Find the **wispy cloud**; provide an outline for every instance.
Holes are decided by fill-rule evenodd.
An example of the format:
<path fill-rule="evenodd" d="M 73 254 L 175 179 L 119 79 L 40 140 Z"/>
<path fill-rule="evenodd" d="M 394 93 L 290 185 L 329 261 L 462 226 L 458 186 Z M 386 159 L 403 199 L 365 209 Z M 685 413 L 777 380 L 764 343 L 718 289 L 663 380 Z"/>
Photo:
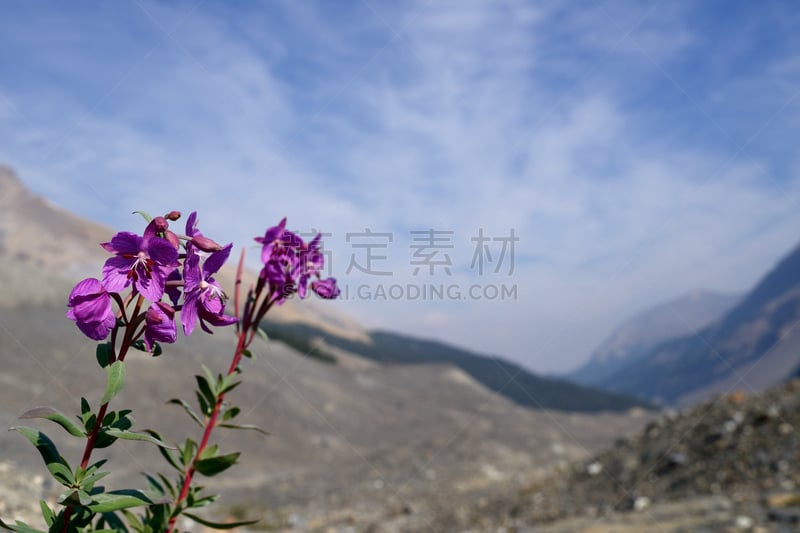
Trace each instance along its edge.
<path fill-rule="evenodd" d="M 453 231 L 452 276 L 434 275 L 434 283 L 514 283 L 519 301 L 345 301 L 338 306 L 376 326 L 410 331 L 513 357 L 537 369 L 552 370 L 577 364 L 621 318 L 650 303 L 696 287 L 742 291 L 795 242 L 800 213 L 798 162 L 792 143 L 798 129 L 800 76 L 789 4 L 737 12 L 724 3 L 698 5 L 688 2 L 562 4 L 517 2 L 393 3 L 364 0 L 333 9 L 326 4 L 273 3 L 240 7 L 213 4 L 133 2 L 87 10 L 16 5 L 0 23 L 6 54 L 0 64 L 8 76 L 0 81 L 0 159 L 16 167 L 35 190 L 90 217 L 116 225 L 131 226 L 130 210 L 199 209 L 206 231 L 242 243 L 281 217 L 330 231 L 335 275 L 352 286 L 386 281 L 346 271 L 353 249 L 344 236 L 366 229 L 395 232 L 384 263 L 396 284 L 414 283 L 410 231 L 430 228 Z M 519 238 L 514 276 L 479 278 L 469 268 L 478 227 L 497 237 L 514 229 Z"/>

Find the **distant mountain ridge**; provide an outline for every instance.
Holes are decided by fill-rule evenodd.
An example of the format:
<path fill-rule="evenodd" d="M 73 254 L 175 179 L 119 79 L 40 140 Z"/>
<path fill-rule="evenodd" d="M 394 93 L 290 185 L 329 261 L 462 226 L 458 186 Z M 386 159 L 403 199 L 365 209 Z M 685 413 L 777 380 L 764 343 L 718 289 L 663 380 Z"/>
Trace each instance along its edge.
<path fill-rule="evenodd" d="M 716 322 L 695 333 L 663 341 L 635 361 L 597 383 L 608 390 L 637 395 L 668 404 L 685 404 L 699 401 L 713 394 L 726 392 L 734 388 L 759 391 L 783 382 L 795 374 L 800 362 L 800 249 L 798 245 L 766 274 L 756 286 Z"/>
<path fill-rule="evenodd" d="M 270 337 L 298 344 L 297 348 L 322 360 L 330 360 L 331 356 L 325 347 L 334 347 L 382 364 L 424 364 L 447 363 L 460 369 L 491 392 L 505 397 L 520 405 L 537 409 L 551 409 L 582 412 L 618 411 L 636 407 L 653 408 L 650 403 L 628 395 L 613 393 L 559 379 L 539 376 L 514 363 L 498 357 L 478 354 L 442 342 L 422 339 L 385 331 L 369 331 L 369 342 L 328 335 L 306 324 L 283 324 L 267 323 L 265 329 Z M 313 339 L 324 339 L 324 346 L 314 345 Z"/>
<path fill-rule="evenodd" d="M 695 290 L 647 309 L 633 316 L 618 326 L 604 342 L 593 352 L 588 361 L 577 369 L 565 375 L 567 379 L 580 383 L 590 385 L 601 383 L 638 359 L 648 354 L 656 345 L 670 338 L 681 336 L 700 330 L 719 318 L 741 298 L 741 294 L 723 293 L 707 290 Z"/>

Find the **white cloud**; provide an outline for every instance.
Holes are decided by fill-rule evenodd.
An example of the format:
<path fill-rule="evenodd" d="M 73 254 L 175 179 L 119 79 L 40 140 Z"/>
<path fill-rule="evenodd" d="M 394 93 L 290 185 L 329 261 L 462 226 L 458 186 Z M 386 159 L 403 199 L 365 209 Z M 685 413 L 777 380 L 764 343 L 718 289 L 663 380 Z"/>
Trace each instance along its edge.
<path fill-rule="evenodd" d="M 769 111 L 753 103 L 751 115 L 734 113 L 766 85 L 786 89 L 797 71 L 782 58 L 770 60 L 759 76 L 736 80 L 735 91 L 699 96 L 670 117 L 660 102 L 686 98 L 661 73 L 698 46 L 698 36 L 686 22 L 687 6 L 650 6 L 602 4 L 591 10 L 511 1 L 496 3 L 421 4 L 411 9 L 380 3 L 332 23 L 328 14 L 292 1 L 246 15 L 222 6 L 196 11 L 159 4 L 144 4 L 157 23 L 141 12 L 135 35 L 107 22 L 101 39 L 109 48 L 96 56 L 69 44 L 75 32 L 60 34 L 48 22 L 49 46 L 62 46 L 59 62 L 52 61 L 18 28 L 11 40 L 38 57 L 37 68 L 58 70 L 71 83 L 38 83 L 35 93 L 0 86 L 1 158 L 19 169 L 38 191 L 89 216 L 126 227 L 139 223 L 127 214 L 133 210 L 199 209 L 205 233 L 249 245 L 251 237 L 287 214 L 291 224 L 309 224 L 334 232 L 335 273 L 347 284 L 376 283 L 374 278 L 343 275 L 352 251 L 344 233 L 369 229 L 396 232 L 386 265 L 396 272 L 391 283 L 412 283 L 408 230 L 431 228 L 455 231 L 454 276 L 433 281 L 471 284 L 472 237 L 480 226 L 496 237 L 514 228 L 520 238 L 514 277 L 487 279 L 518 284 L 518 302 L 344 302 L 334 305 L 375 325 L 463 342 L 474 349 L 511 356 L 540 369 L 566 368 L 585 356 L 619 320 L 642 306 L 696 287 L 742 291 L 793 244 L 799 221 L 797 159 L 783 154 L 776 175 L 774 153 L 754 149 L 739 154 L 730 139 L 778 140 L 797 125 L 797 105 L 789 105 L 771 127 L 760 131 Z M 85 73 L 92 98 L 72 83 Z M 680 138 L 685 130 L 709 141 Z M 87 22 L 74 14 L 75 29 Z"/>

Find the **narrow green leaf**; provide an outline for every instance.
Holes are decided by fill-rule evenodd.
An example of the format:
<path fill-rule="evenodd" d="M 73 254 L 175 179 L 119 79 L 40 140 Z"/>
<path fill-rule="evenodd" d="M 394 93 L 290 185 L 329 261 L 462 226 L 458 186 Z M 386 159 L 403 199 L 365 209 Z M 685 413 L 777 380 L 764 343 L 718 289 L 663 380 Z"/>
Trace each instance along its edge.
<path fill-rule="evenodd" d="M 63 485 L 67 487 L 72 487 L 76 483 L 71 469 L 66 465 L 59 463 L 51 463 L 48 467 L 48 469 L 56 480 L 57 480 Z"/>
<path fill-rule="evenodd" d="M 97 345 L 96 350 L 96 358 L 99 364 L 103 369 L 109 366 L 111 359 L 112 352 L 112 348 L 110 343 L 102 343 Z"/>
<path fill-rule="evenodd" d="M 193 514 L 184 512 L 183 515 L 202 525 L 213 529 L 226 530 L 254 524 L 260 521 L 260 519 L 245 521 L 223 523 L 213 522 L 202 518 Z"/>
<path fill-rule="evenodd" d="M 108 367 L 107 372 L 107 385 L 105 393 L 101 401 L 101 404 L 106 404 L 123 388 L 125 379 L 125 367 L 123 361 L 117 361 Z"/>
<path fill-rule="evenodd" d="M 177 398 L 173 398 L 166 403 L 170 404 L 174 404 L 182 406 L 187 413 L 200 427 L 204 427 L 204 422 L 191 406 L 185 401 L 181 399 Z"/>
<path fill-rule="evenodd" d="M 110 472 L 100 472 L 86 476 L 80 483 L 81 487 L 85 490 L 91 490 L 96 482 L 110 474 Z"/>
<path fill-rule="evenodd" d="M 270 437 L 271 434 L 267 431 L 263 429 L 256 425 L 250 424 L 232 424 L 224 423 L 222 424 L 218 424 L 218 427 L 226 428 L 230 429 L 251 430 L 256 431 Z"/>
<path fill-rule="evenodd" d="M 163 354 L 163 350 L 160 343 L 159 343 L 155 341 L 153 343 L 153 347 L 151 353 L 152 357 L 158 357 Z"/>
<path fill-rule="evenodd" d="M 174 468 L 179 471 L 184 471 L 182 466 L 170 450 L 166 448 L 158 447 L 159 451 L 166 461 Z M 144 431 L 159 440 L 163 440 L 158 432 L 151 430 L 146 430 Z M 180 447 L 176 449 L 180 451 Z"/>
<path fill-rule="evenodd" d="M 132 212 L 132 214 L 138 214 L 142 216 L 145 220 L 148 223 L 152 221 L 152 216 L 145 212 L 146 211 L 137 210 Z"/>
<path fill-rule="evenodd" d="M 22 426 L 16 426 L 8 429 L 19 432 L 33 444 L 39 452 L 49 471 L 62 483 L 71 481 L 72 476 L 71 469 L 65 459 L 61 456 L 52 440 L 43 433 L 33 428 Z M 70 479 L 65 479 L 67 471 Z"/>
<path fill-rule="evenodd" d="M 20 533 L 46 533 L 46 532 L 33 528 L 24 523 L 19 520 L 15 521 L 15 525 L 10 525 L 0 520 L 0 526 L 8 530 L 13 531 Z"/>
<path fill-rule="evenodd" d="M 38 407 L 27 411 L 18 417 L 21 419 L 26 419 L 41 418 L 53 421 L 62 427 L 73 436 L 81 437 L 86 436 L 86 431 L 75 422 L 58 410 L 51 407 Z"/>
<path fill-rule="evenodd" d="M 235 451 L 234 453 L 212 457 L 197 461 L 195 464 L 196 471 L 206 476 L 210 477 L 220 473 L 227 469 L 236 463 L 240 453 Z"/>
<path fill-rule="evenodd" d="M 211 409 L 208 403 L 203 394 L 199 391 L 195 391 L 196 396 L 201 412 L 208 418 L 211 414 Z"/>
<path fill-rule="evenodd" d="M 212 444 L 214 445 L 207 446 L 199 456 L 198 460 L 208 459 L 206 458 L 216 457 L 219 447 L 217 444 Z"/>
<path fill-rule="evenodd" d="M 127 521 L 131 526 L 135 530 L 139 532 L 144 531 L 145 527 L 139 517 L 135 514 L 127 510 L 121 510 L 122 513 Z"/>
<path fill-rule="evenodd" d="M 195 377 L 197 382 L 199 391 L 204 397 L 209 405 L 211 406 L 215 405 L 217 400 L 216 395 L 212 390 L 210 385 L 206 378 L 202 376 L 196 375 Z"/>
<path fill-rule="evenodd" d="M 242 410 L 238 407 L 234 406 L 226 410 L 223 414 L 222 419 L 223 421 L 227 421 L 232 419 L 236 417 L 241 411 Z"/>
<path fill-rule="evenodd" d="M 52 526 L 56 519 L 56 516 L 45 500 L 40 500 L 40 506 L 42 513 L 42 515 L 48 527 Z"/>
<path fill-rule="evenodd" d="M 178 449 L 181 453 L 182 459 L 182 463 L 185 465 L 189 465 L 194 455 L 197 445 L 192 439 L 187 438 L 185 445 L 182 449 Z"/>
<path fill-rule="evenodd" d="M 79 489 L 71 489 L 58 496 L 57 503 L 67 506 L 86 506 L 93 502 L 92 498 L 86 491 Z"/>
<path fill-rule="evenodd" d="M 90 511 L 97 513 L 105 513 L 135 507 L 166 503 L 172 501 L 169 497 L 150 491 L 128 490 L 120 490 L 101 493 L 92 496 L 92 502 L 87 506 Z"/>
<path fill-rule="evenodd" d="M 131 343 L 131 347 L 132 347 L 140 351 L 147 353 L 149 353 L 149 351 L 146 346 L 144 340 L 141 340 L 141 339 Z"/>
<path fill-rule="evenodd" d="M 132 440 L 149 442 L 163 448 L 176 449 L 176 447 L 156 438 L 149 434 L 133 432 L 131 431 L 123 430 L 112 427 L 102 431 L 110 436 L 125 440 Z"/>
<path fill-rule="evenodd" d="M 201 367 L 204 373 L 206 378 L 210 387 L 212 384 L 218 384 L 221 378 L 219 375 L 216 380 L 210 369 L 205 365 L 201 363 Z M 215 387 L 213 390 L 215 392 L 219 389 Z"/>

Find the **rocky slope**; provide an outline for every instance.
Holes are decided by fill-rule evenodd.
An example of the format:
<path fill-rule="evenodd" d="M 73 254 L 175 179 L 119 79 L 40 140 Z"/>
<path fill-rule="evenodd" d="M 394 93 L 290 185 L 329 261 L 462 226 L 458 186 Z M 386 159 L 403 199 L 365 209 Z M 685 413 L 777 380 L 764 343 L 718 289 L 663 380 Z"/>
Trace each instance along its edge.
<path fill-rule="evenodd" d="M 651 422 L 640 432 L 631 437 L 618 439 L 610 449 L 589 459 L 575 463 L 554 477 L 531 485 L 516 494 L 485 500 L 483 509 L 460 515 L 456 512 L 441 517 L 439 524 L 452 523 L 465 530 L 488 531 L 504 526 L 507 531 L 576 532 L 623 531 L 627 533 L 653 531 L 741 531 L 780 532 L 797 531 L 800 527 L 800 471 L 795 467 L 800 459 L 800 381 L 795 381 L 762 394 L 750 396 L 737 392 Z"/>

